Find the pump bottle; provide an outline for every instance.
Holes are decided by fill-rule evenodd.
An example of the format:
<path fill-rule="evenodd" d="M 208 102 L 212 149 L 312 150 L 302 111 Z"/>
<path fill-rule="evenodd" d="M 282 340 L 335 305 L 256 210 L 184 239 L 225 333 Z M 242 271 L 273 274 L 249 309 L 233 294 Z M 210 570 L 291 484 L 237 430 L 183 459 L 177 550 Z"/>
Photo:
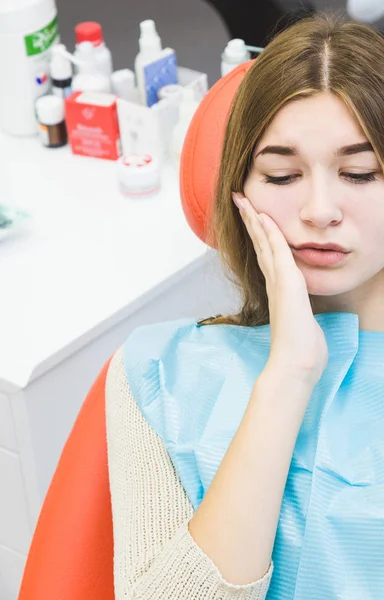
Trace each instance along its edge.
<path fill-rule="evenodd" d="M 53 46 L 51 54 L 50 71 L 52 86 L 52 94 L 65 99 L 67 97 L 72 93 L 72 66 L 70 60 L 65 56 L 66 48 L 64 44 L 57 44 Z"/>
<path fill-rule="evenodd" d="M 221 75 L 224 76 L 237 66 L 242 63 L 250 60 L 251 55 L 246 46 L 244 40 L 236 38 L 229 41 L 222 55 L 221 68 Z"/>
<path fill-rule="evenodd" d="M 142 65 L 150 61 L 156 60 L 159 56 L 162 50 L 162 42 L 156 30 L 155 22 L 152 20 L 145 20 L 140 23 L 139 54 L 138 52 L 135 61 L 136 87 L 138 88 L 140 103 L 145 104 L 146 95 L 145 91 L 144 80 Z"/>

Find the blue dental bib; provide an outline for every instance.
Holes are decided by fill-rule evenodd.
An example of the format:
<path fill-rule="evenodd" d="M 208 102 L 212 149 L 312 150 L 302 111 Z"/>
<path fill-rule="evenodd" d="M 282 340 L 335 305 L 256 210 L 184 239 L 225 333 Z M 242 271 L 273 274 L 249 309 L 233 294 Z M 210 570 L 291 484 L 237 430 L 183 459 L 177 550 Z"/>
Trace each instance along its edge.
<path fill-rule="evenodd" d="M 273 554 L 274 570 L 267 600 L 384 600 L 384 332 L 359 331 L 359 317 L 349 312 L 314 315 L 326 337 L 329 355 L 328 364 L 313 392 L 296 442 L 283 499 Z M 255 380 L 265 367 L 270 351 L 270 326 L 242 327 L 230 325 L 199 326 L 189 318 L 137 328 L 125 343 L 124 356 L 127 379 L 138 406 L 149 424 L 162 439 L 194 509 L 199 506 L 243 418 Z"/>

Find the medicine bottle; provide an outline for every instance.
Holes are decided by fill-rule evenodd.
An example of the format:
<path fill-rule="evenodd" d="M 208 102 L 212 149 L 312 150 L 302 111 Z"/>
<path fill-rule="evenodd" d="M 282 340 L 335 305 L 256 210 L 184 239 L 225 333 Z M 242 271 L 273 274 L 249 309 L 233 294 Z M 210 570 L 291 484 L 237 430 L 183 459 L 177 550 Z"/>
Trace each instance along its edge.
<path fill-rule="evenodd" d="M 35 106 L 38 123 L 39 132 L 41 140 L 44 146 L 51 148 L 55 148 L 63 146 L 67 143 L 67 133 L 65 121 L 65 107 L 63 98 L 53 95 L 47 95 L 38 99 Z"/>

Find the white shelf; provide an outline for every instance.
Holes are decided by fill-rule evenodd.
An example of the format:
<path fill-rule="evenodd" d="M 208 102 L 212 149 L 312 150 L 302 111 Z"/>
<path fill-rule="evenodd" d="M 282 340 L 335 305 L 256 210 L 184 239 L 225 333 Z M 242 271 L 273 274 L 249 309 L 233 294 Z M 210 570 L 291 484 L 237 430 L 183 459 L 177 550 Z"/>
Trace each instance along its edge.
<path fill-rule="evenodd" d="M 164 167 L 161 193 L 149 199 L 133 200 L 125 197 L 118 190 L 114 162 L 71 155 L 70 148 L 44 149 L 37 138 L 19 139 L 0 134 L 0 153 L 1 163 L 0 194 L 1 202 L 28 210 L 34 215 L 27 232 L 0 242 L 0 304 L 1 324 L 0 347 L 0 389 L 7 392 L 25 387 L 31 380 L 111 327 L 180 278 L 188 271 L 197 269 L 208 248 L 194 235 L 186 221 L 181 205 L 176 174 L 171 166 Z"/>

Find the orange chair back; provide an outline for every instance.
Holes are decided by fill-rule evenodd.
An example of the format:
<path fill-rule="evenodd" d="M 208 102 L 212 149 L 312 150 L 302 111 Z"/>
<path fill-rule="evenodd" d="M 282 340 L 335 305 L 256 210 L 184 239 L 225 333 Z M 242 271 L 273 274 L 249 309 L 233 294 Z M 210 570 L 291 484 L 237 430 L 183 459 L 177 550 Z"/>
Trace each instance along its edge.
<path fill-rule="evenodd" d="M 105 383 L 109 360 L 97 378 L 85 401 L 63 450 L 61 457 L 44 502 L 35 531 L 26 564 L 18 600 L 114 600 L 113 571 L 113 540 L 111 506 L 108 473 L 105 416 Z"/>

